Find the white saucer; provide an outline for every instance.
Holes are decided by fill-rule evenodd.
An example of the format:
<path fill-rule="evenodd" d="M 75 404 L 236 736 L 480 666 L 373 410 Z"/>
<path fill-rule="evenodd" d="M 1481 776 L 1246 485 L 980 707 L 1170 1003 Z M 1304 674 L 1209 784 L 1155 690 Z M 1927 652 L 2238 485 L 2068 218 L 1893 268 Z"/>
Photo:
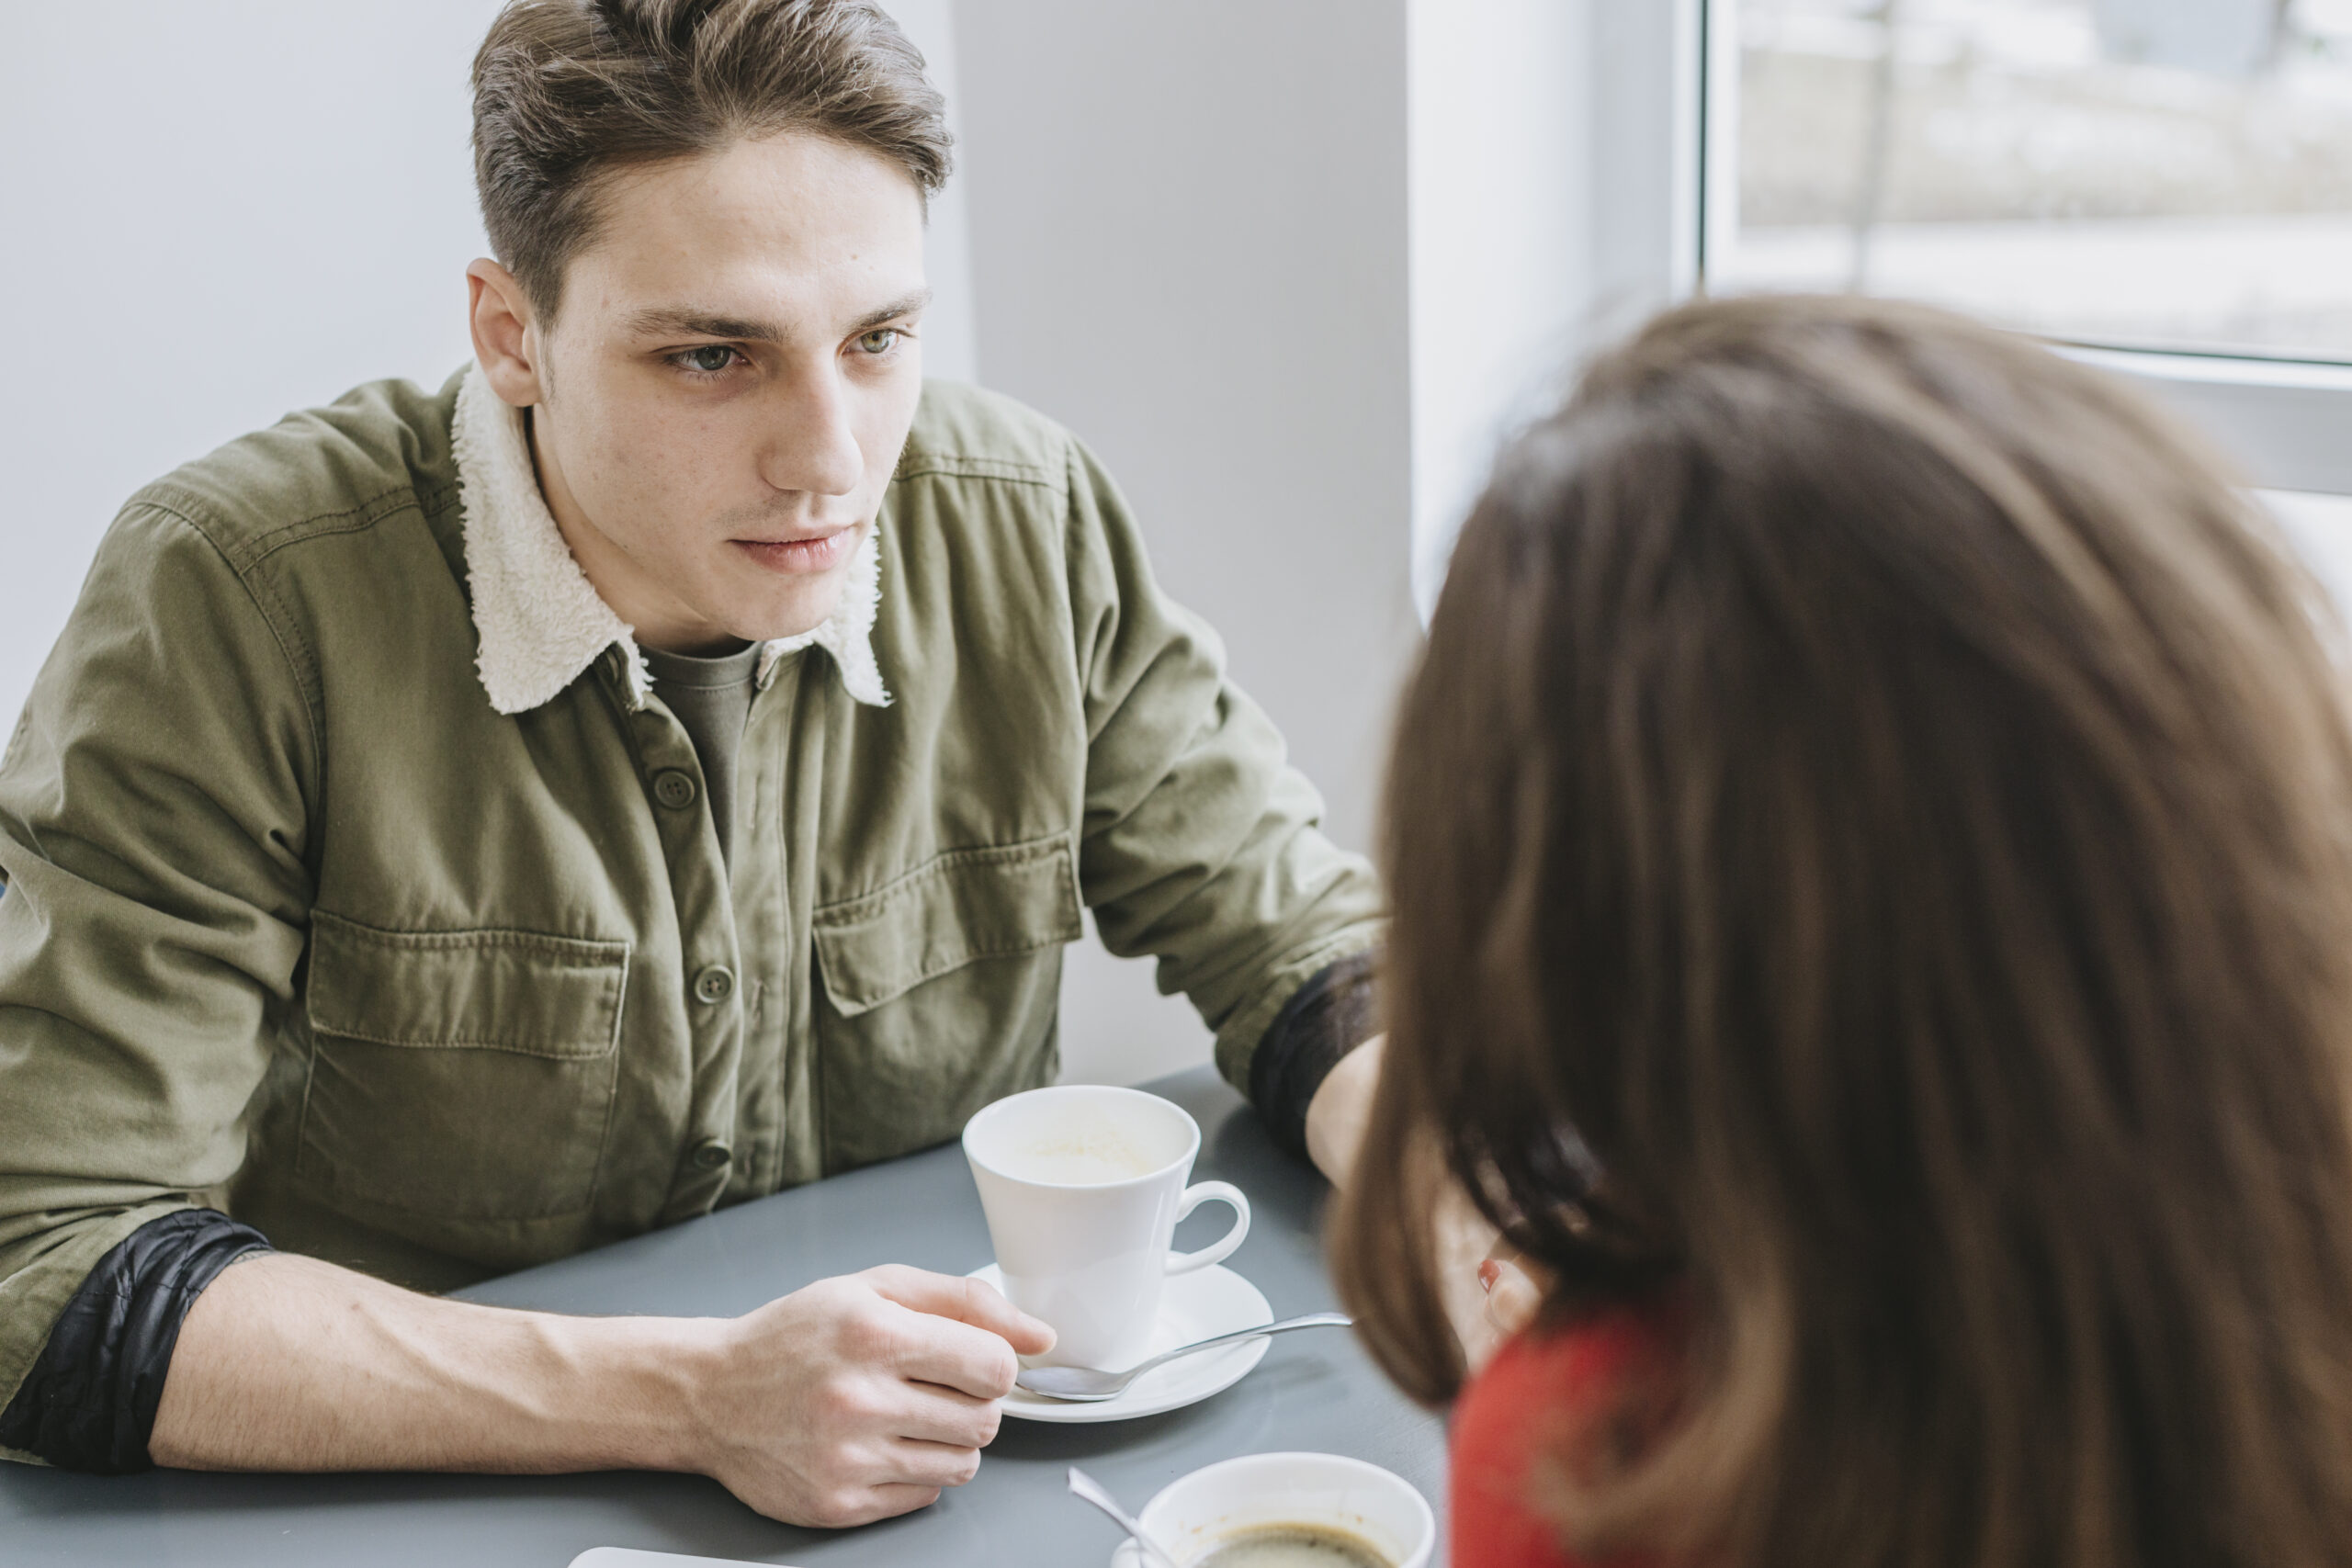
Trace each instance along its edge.
<path fill-rule="evenodd" d="M 1199 1402 L 1227 1388 L 1249 1373 L 1266 1354 L 1270 1341 L 1259 1338 L 1179 1359 L 1143 1375 L 1114 1399 L 1094 1403 L 1057 1402 L 1018 1388 L 1001 1403 L 1007 1416 L 1053 1423 L 1098 1423 L 1157 1415 Z M 1145 1356 L 1225 1333 L 1272 1323 L 1274 1315 L 1264 1295 L 1246 1279 L 1219 1265 L 1171 1278 L 1166 1281 L 1159 1314 Z M 969 1275 L 1001 1290 L 1001 1275 L 993 1263 Z"/>
<path fill-rule="evenodd" d="M 741 1560 L 678 1555 L 665 1552 L 611 1547 L 601 1547 L 583 1551 L 572 1560 L 568 1568 L 759 1568 L 758 1564 Z"/>

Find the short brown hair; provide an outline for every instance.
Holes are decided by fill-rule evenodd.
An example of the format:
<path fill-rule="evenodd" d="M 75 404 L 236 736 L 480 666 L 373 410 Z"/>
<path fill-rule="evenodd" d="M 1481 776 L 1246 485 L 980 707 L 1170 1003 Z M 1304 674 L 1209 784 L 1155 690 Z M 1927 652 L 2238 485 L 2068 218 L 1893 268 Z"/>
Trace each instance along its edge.
<path fill-rule="evenodd" d="M 479 197 L 491 245 L 544 317 L 555 314 L 568 262 L 598 234 L 599 177 L 616 168 L 714 152 L 739 139 L 797 130 L 870 151 L 900 166 L 926 200 L 949 176 L 952 145 L 942 96 L 924 77 L 924 59 L 885 12 L 868 0 L 510 0 L 493 22 L 473 64 L 473 144 Z"/>
<path fill-rule="evenodd" d="M 1553 1277 L 1552 1321 L 1662 1299 L 1692 1325 L 1679 1390 L 1644 1389 L 1532 1477 L 1575 1551 L 1744 1568 L 2310 1567 L 2352 1563 L 2352 761 L 2334 613 L 2250 499 L 2188 434 L 2114 383 L 2023 340 L 1925 309 L 1840 298 L 1708 302 L 1663 317 L 1590 371 L 1569 404 L 1511 452 L 1465 528 L 1398 726 L 1386 800 L 1389 1040 L 1366 1145 L 1417 1156 L 1361 1161 L 1336 1224 L 1337 1269 L 1373 1353 L 1419 1396 L 1443 1399 L 1464 1375 L 1433 1281 L 1432 1186 L 1460 1183 Z M 1660 1412 L 1671 1416 L 1646 1450 L 1611 1451 L 1609 1434 Z"/>

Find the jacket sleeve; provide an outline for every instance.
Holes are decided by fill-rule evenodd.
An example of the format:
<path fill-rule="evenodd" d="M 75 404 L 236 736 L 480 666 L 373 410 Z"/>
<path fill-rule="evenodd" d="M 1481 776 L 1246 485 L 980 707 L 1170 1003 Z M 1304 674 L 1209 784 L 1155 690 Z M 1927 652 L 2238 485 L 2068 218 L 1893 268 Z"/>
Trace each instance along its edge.
<path fill-rule="evenodd" d="M 0 1406 L 15 1398 L 68 1302 L 102 1258 L 144 1224 L 179 1209 L 213 1205 L 245 1157 L 248 1114 L 295 985 L 312 878 L 304 860 L 308 802 L 316 795 L 317 737 L 291 633 L 193 520 L 154 502 L 134 502 L 114 524 L 0 763 Z"/>
<path fill-rule="evenodd" d="M 123 1474 L 152 1468 L 150 1440 L 180 1327 L 198 1296 L 232 1262 L 268 1247 L 261 1234 L 214 1211 L 182 1208 L 148 1221 L 105 1255 L 63 1308 L 31 1371 L 0 1415 L 0 1445 L 58 1467 L 104 1474 Z"/>
<path fill-rule="evenodd" d="M 1253 1061 L 1293 994 L 1330 967 L 1376 948 L 1385 931 L 1381 893 L 1369 863 L 1337 847 L 1320 832 L 1321 797 L 1286 758 L 1283 739 L 1265 713 L 1225 676 L 1223 647 L 1205 623 L 1162 596 L 1153 581 L 1139 532 L 1108 475 L 1073 441 L 1067 557 L 1089 751 L 1080 845 L 1080 886 L 1106 948 L 1122 956 L 1156 955 L 1161 992 L 1185 991 L 1216 1035 L 1216 1060 L 1224 1077 L 1246 1093 L 1265 1091 L 1271 1075 L 1253 1074 Z M 1260 1101 L 1281 1131 L 1293 1108 Z"/>

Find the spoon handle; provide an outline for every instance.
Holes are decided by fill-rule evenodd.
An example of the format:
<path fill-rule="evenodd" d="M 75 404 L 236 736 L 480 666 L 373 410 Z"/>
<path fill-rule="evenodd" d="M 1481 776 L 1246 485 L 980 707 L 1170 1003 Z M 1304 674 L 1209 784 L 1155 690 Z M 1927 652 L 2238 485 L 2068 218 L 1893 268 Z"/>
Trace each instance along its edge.
<path fill-rule="evenodd" d="M 1173 1359 L 1228 1344 L 1304 1328 L 1324 1326 L 1351 1326 L 1353 1321 L 1347 1314 L 1336 1312 L 1325 1312 L 1307 1314 L 1206 1338 L 1169 1350 L 1140 1363 L 1125 1375 L 1131 1378 Z"/>
<path fill-rule="evenodd" d="M 1170 1554 L 1143 1530 L 1139 1523 L 1126 1513 L 1103 1486 L 1084 1472 L 1073 1466 L 1069 1469 L 1068 1483 L 1071 1493 L 1103 1512 L 1124 1529 L 1147 1559 L 1155 1559 L 1165 1568 L 1180 1568 Z"/>

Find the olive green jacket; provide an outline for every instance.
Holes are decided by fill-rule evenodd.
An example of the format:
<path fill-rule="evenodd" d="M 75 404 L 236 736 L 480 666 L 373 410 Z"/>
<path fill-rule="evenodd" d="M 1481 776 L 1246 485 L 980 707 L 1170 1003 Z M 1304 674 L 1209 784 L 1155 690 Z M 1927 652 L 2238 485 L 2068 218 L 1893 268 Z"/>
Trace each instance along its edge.
<path fill-rule="evenodd" d="M 645 678 L 637 648 L 573 563 L 532 484 L 519 420 L 467 372 L 435 393 L 385 382 L 234 443 L 138 493 L 113 525 L 0 770 L 0 1404 L 22 1383 L 61 1309 L 98 1259 L 140 1224 L 187 1205 L 220 1206 L 288 1247 L 431 1290 L 531 1264 L 947 1139 L 986 1101 L 1054 1077 L 1060 953 L 1089 906 L 1114 953 L 1157 954 L 1162 988 L 1190 994 L 1236 1084 L 1281 1006 L 1311 975 L 1376 942 L 1380 898 L 1368 868 L 1316 830 L 1319 804 L 1263 713 L 1225 679 L 1214 634 L 1156 591 L 1136 526 L 1109 479 L 1067 432 L 997 396 L 933 383 L 835 620 L 767 650 L 740 760 L 731 861 L 722 861 L 692 743 Z"/>

